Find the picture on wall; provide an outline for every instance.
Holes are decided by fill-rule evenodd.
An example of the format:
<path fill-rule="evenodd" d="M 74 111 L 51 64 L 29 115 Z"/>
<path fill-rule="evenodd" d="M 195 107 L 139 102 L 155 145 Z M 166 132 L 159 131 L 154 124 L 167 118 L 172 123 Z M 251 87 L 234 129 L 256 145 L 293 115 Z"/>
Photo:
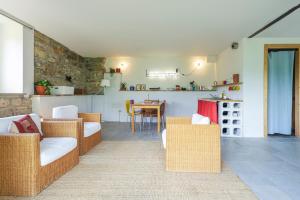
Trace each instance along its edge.
<path fill-rule="evenodd" d="M 146 89 L 146 84 L 141 84 L 141 90 L 145 91 Z"/>
<path fill-rule="evenodd" d="M 141 84 L 136 84 L 136 90 L 139 91 L 141 90 Z"/>
<path fill-rule="evenodd" d="M 146 89 L 146 84 L 136 84 L 136 90 L 139 91 L 145 91 Z"/>

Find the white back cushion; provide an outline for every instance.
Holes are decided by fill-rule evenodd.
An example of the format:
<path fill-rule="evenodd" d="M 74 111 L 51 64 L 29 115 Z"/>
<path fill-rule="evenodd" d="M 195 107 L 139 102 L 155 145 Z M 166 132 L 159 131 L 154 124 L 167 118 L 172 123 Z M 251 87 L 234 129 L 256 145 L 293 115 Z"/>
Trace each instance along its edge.
<path fill-rule="evenodd" d="M 0 134 L 5 134 L 9 133 L 9 128 L 10 124 L 12 121 L 16 121 L 24 117 L 26 115 L 17 115 L 19 116 L 14 116 L 2 118 L 0 118 Z M 30 116 L 39 129 L 41 134 L 42 134 L 41 127 L 41 120 L 39 115 L 34 113 L 30 114 Z"/>
<path fill-rule="evenodd" d="M 55 118 L 73 119 L 77 119 L 78 117 L 78 107 L 74 105 L 70 105 L 66 106 L 54 107 L 52 111 L 52 117 Z"/>
<path fill-rule="evenodd" d="M 206 124 L 210 124 L 210 119 L 207 117 L 203 116 L 199 114 L 193 114 L 192 117 L 192 124 L 200 124 L 204 125 Z"/>

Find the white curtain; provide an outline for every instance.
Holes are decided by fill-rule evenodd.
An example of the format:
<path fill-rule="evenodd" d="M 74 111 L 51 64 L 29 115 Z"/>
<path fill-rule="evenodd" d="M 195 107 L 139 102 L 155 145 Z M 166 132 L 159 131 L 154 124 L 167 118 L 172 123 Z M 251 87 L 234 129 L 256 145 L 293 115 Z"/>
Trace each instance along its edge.
<path fill-rule="evenodd" d="M 268 56 L 269 60 L 268 70 L 269 74 L 268 79 L 268 133 L 273 134 L 277 133 L 287 135 L 291 135 L 292 129 L 292 107 L 293 85 L 293 71 L 294 65 L 295 51 L 270 51 Z"/>

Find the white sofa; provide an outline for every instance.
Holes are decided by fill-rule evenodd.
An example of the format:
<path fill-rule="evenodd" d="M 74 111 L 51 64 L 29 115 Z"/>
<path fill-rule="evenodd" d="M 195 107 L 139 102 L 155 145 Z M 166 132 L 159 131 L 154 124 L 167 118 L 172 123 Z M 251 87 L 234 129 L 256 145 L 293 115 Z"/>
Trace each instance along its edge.
<path fill-rule="evenodd" d="M 40 143 L 40 160 L 41 166 L 44 166 L 62 157 L 73 150 L 77 147 L 77 140 L 76 138 L 68 137 L 53 137 L 49 138 L 45 137 Z M 5 134 L 9 133 L 9 127 L 11 122 L 14 121 L 21 119 L 25 115 L 20 115 L 16 116 L 8 117 L 4 118 L 0 118 L 0 134 Z M 39 115 L 32 113 L 30 115 L 42 134 L 41 121 Z"/>
<path fill-rule="evenodd" d="M 63 121 L 50 121 L 42 122 L 38 114 L 29 114 L 39 129 L 44 138 L 40 141 L 39 133 L 10 133 L 9 127 L 12 121 L 16 121 L 24 117 L 25 115 L 14 116 L 10 117 L 0 118 L 0 180 L 6 180 L 4 181 L 0 181 L 0 195 L 9 196 L 33 196 L 37 194 L 54 181 L 73 167 L 79 163 L 79 149 L 78 144 L 79 134 L 77 122 Z"/>
<path fill-rule="evenodd" d="M 96 145 L 101 141 L 101 114 L 99 113 L 79 113 L 78 111 L 78 107 L 74 105 L 66 105 L 68 106 L 64 106 L 54 107 L 52 111 L 52 117 L 53 119 L 70 120 L 78 120 L 82 130 L 81 132 L 80 141 L 80 155 L 84 154 Z"/>

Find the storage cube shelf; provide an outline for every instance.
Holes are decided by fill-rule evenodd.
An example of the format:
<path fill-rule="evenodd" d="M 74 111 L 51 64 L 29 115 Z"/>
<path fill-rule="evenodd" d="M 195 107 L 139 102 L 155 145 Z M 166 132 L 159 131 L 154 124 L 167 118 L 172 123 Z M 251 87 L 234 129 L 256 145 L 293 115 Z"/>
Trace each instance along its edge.
<path fill-rule="evenodd" d="M 243 136 L 242 125 L 242 102 L 226 102 L 220 101 L 218 104 L 219 120 L 219 124 L 221 128 L 221 136 L 226 137 L 241 137 Z"/>

